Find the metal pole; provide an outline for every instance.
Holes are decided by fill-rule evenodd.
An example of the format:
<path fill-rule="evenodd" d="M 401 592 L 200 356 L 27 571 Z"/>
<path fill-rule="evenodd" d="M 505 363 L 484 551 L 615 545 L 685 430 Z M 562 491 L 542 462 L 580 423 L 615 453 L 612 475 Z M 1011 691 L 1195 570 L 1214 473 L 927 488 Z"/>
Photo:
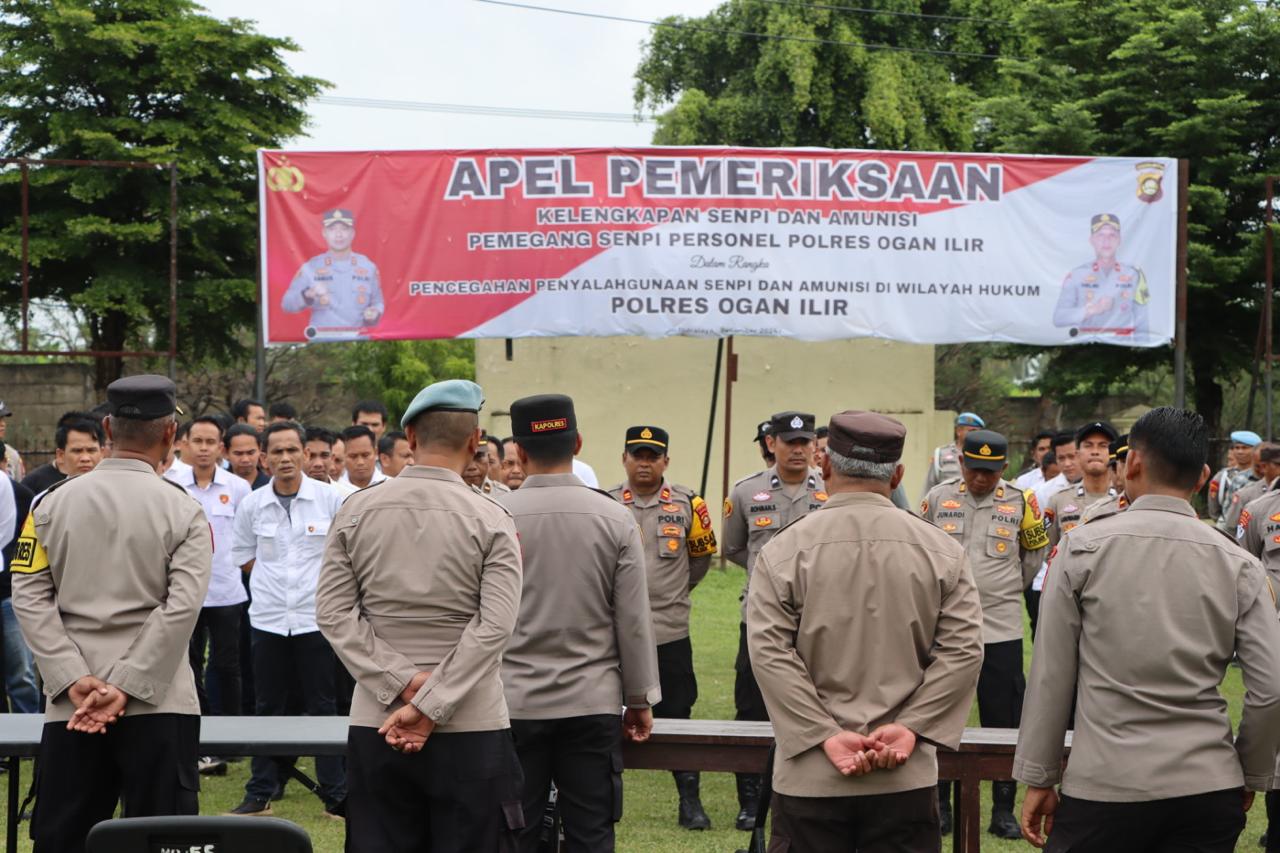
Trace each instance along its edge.
<path fill-rule="evenodd" d="M 261 242 L 259 241 L 255 268 L 256 300 L 258 304 L 255 313 L 255 373 L 254 398 L 266 405 L 265 395 L 266 361 L 264 337 L 263 313 L 265 309 L 262 299 L 262 281 Z"/>
<path fill-rule="evenodd" d="M 177 328 L 178 229 L 178 191 L 176 163 L 169 163 L 170 239 L 169 280 L 169 342 L 168 373 L 170 380 L 176 380 Z"/>
<path fill-rule="evenodd" d="M 704 454 L 704 463 L 699 494 L 705 497 L 706 492 L 714 431 L 714 425 L 718 398 L 720 374 L 724 347 L 724 338 L 717 338 L 715 365 L 713 375 L 712 394 L 706 444 Z"/>
<path fill-rule="evenodd" d="M 21 239 L 22 313 L 22 351 L 29 351 L 29 189 L 29 167 L 25 162 L 20 165 L 21 177 L 21 218 L 22 222 Z"/>
<path fill-rule="evenodd" d="M 1263 312 L 1265 360 L 1264 365 L 1265 387 L 1265 412 L 1266 436 L 1269 441 L 1273 436 L 1273 394 L 1272 387 L 1273 331 L 1272 306 L 1273 296 L 1273 236 L 1272 229 L 1273 215 L 1274 179 L 1270 175 L 1266 179 L 1266 199 L 1264 249 L 1265 255 L 1265 283 Z"/>
<path fill-rule="evenodd" d="M 1186 408 L 1187 289 L 1187 220 L 1189 172 L 1189 162 L 1181 158 L 1178 162 L 1178 234 L 1176 256 L 1176 308 L 1174 354 L 1175 405 L 1180 408 Z"/>
<path fill-rule="evenodd" d="M 732 387 L 737 378 L 737 357 L 733 349 L 734 339 L 732 335 L 727 338 L 727 359 L 725 371 L 725 407 L 723 447 L 722 497 L 727 500 L 729 496 L 730 482 L 730 465 L 732 441 Z M 722 551 L 721 558 L 721 567 L 725 565 L 725 558 Z"/>

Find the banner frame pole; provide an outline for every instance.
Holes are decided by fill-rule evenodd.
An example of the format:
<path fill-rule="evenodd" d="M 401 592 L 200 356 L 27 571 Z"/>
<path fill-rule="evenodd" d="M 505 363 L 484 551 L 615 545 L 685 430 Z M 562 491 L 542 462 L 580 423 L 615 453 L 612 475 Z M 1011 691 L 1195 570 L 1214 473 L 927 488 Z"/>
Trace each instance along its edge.
<path fill-rule="evenodd" d="M 1178 209 L 1176 263 L 1176 302 L 1174 356 L 1175 405 L 1179 408 L 1186 408 L 1186 358 L 1187 336 L 1187 290 L 1188 286 L 1187 255 L 1188 188 L 1189 184 L 1189 160 L 1180 158 L 1178 162 Z"/>
<path fill-rule="evenodd" d="M 714 434 L 715 419 L 718 402 L 719 384 L 724 348 L 724 337 L 718 337 L 717 341 L 708 427 L 707 433 L 699 495 L 705 499 Z"/>
<path fill-rule="evenodd" d="M 266 407 L 267 403 L 265 399 L 266 360 L 264 336 L 264 307 L 261 303 L 262 298 L 262 263 L 261 240 L 258 245 L 255 280 L 256 290 L 260 303 L 256 312 L 254 352 L 255 354 L 254 397 Z"/>
<path fill-rule="evenodd" d="M 1264 365 L 1265 385 L 1265 409 L 1266 437 L 1269 442 L 1273 436 L 1273 345 L 1273 309 L 1272 305 L 1274 292 L 1273 277 L 1273 226 L 1274 176 L 1268 176 L 1265 182 L 1266 192 L 1265 233 L 1264 237 L 1265 257 L 1265 293 L 1263 311 L 1265 361 Z"/>
<path fill-rule="evenodd" d="M 737 378 L 737 356 L 734 351 L 734 336 L 730 335 L 727 337 L 725 371 L 725 406 L 723 444 L 722 498 L 728 501 L 730 485 L 730 465 L 732 441 L 732 407 L 733 385 Z M 726 564 L 726 560 L 722 550 L 720 558 L 722 570 Z"/>

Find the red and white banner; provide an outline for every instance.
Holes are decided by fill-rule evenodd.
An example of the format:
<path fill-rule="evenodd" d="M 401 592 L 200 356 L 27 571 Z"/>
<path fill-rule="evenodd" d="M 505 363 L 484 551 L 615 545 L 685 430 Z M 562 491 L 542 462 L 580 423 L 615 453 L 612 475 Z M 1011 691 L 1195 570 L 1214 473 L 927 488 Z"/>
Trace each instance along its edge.
<path fill-rule="evenodd" d="M 1000 341 L 1047 345 L 1098 342 L 1135 346 L 1161 346 L 1174 336 L 1177 161 L 1157 158 L 1083 158 L 810 149 L 645 148 L 605 149 L 343 152 L 261 151 L 262 302 L 267 342 L 588 335 L 761 335 L 816 340 L 872 336 L 917 343 Z"/>

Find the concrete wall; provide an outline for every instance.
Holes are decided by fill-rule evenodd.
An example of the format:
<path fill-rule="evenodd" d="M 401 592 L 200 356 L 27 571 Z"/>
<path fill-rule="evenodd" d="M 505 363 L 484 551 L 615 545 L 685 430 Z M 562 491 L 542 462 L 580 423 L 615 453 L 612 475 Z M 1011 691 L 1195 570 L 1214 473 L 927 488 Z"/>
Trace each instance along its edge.
<path fill-rule="evenodd" d="M 22 453 L 29 469 L 32 461 L 42 462 L 53 454 L 56 421 L 65 411 L 89 409 L 98 403 L 93 390 L 92 368 L 86 364 L 69 363 L 13 364 L 0 364 L 0 397 L 14 414 L 8 421 L 5 439 Z"/>
<path fill-rule="evenodd" d="M 626 427 L 648 422 L 668 429 L 672 437 L 670 479 L 697 489 L 702 478 L 717 341 L 677 337 L 655 341 L 639 338 L 534 338 L 513 341 L 513 360 L 507 361 L 503 340 L 477 341 L 476 375 L 488 398 L 480 423 L 493 434 L 510 435 L 509 406 L 514 399 L 533 394 L 556 392 L 573 396 L 584 444 L 581 458 L 594 467 L 604 488 L 623 479 L 620 460 Z M 765 338 L 735 338 L 739 370 L 733 393 L 730 483 L 763 467 L 753 438 L 756 424 L 778 410 L 793 409 L 814 412 L 822 424 L 834 412 L 851 408 L 874 409 L 901 419 L 909 429 L 904 461 L 908 468 L 906 487 L 914 497 L 925 479 L 924 463 L 931 449 L 951 435 L 950 416 L 933 410 L 934 374 L 933 347 L 869 340 L 811 343 Z M 722 503 L 724 395 L 722 380 L 716 414 L 706 498 L 713 507 Z"/>

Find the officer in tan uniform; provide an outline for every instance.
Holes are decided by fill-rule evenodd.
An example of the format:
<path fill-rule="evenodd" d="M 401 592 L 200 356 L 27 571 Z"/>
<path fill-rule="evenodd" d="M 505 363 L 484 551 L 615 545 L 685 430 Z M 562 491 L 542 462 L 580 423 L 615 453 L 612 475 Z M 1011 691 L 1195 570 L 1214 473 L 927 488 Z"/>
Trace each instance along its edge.
<path fill-rule="evenodd" d="M 965 435 L 973 430 L 985 428 L 985 421 L 974 412 L 962 412 L 955 418 L 953 441 L 935 448 L 931 455 L 922 493 L 926 494 L 937 485 L 947 480 L 960 476 L 963 443 Z"/>
<path fill-rule="evenodd" d="M 1280 476 L 1280 445 L 1268 442 L 1262 442 L 1253 450 L 1257 460 L 1253 468 L 1260 477 L 1232 493 L 1229 504 L 1224 511 L 1224 528 L 1232 536 L 1238 539 L 1238 530 L 1243 512 L 1249 503 L 1255 500 L 1273 488 L 1276 478 Z"/>
<path fill-rule="evenodd" d="M 199 704 L 187 648 L 212 575 L 212 546 L 209 526 L 200 504 L 181 487 L 156 474 L 176 435 L 174 384 L 165 377 L 142 375 L 118 380 L 108 386 L 109 415 L 104 422 L 114 453 L 90 472 L 61 481 L 38 497 L 22 530 L 12 563 L 12 604 L 25 639 L 37 662 L 49 701 L 41 740 L 37 803 L 31 831 L 37 853 L 79 853 L 93 824 L 111 818 L 122 797 L 125 817 L 198 813 Z"/>
<path fill-rule="evenodd" d="M 1079 483 L 1069 486 L 1050 497 L 1043 509 L 1044 522 L 1050 549 L 1056 546 L 1064 533 L 1079 525 L 1086 509 L 1095 503 L 1117 495 L 1111 484 L 1110 461 L 1110 447 L 1118 438 L 1116 431 L 1107 422 L 1095 421 L 1080 428 L 1076 434 L 1077 458 L 1083 477 Z"/>
<path fill-rule="evenodd" d="M 1146 413 L 1131 429 L 1126 478 L 1127 511 L 1068 531 L 1051 557 L 1013 773 L 1028 789 L 1022 812 L 1023 834 L 1033 845 L 1061 852 L 1172 850 L 1226 853 L 1234 849 L 1255 791 L 1272 788 L 1280 739 L 1280 628 L 1271 587 L 1259 561 L 1199 522 L 1187 498 L 1207 480 L 1208 431 L 1203 419 L 1191 411 L 1162 407 Z M 1246 692 L 1239 730 L 1233 739 L 1226 701 L 1217 691 L 1234 654 L 1239 660 Z M 1074 735 L 1069 764 L 1063 773 L 1063 741 L 1074 702 Z"/>
<path fill-rule="evenodd" d="M 1114 468 L 1113 479 L 1121 484 L 1121 489 L 1112 488 L 1113 494 L 1088 506 L 1080 517 L 1079 524 L 1085 524 L 1103 518 L 1110 517 L 1128 509 L 1129 501 L 1123 490 L 1128 450 L 1128 434 L 1124 434 L 1111 443 L 1110 450 Z"/>
<path fill-rule="evenodd" d="M 823 474 L 832 494 L 823 508 L 789 525 L 759 552 L 748 600 L 747 619 L 751 661 L 770 712 L 776 740 L 771 851 L 895 850 L 909 853 L 940 850 L 936 748 L 958 748 L 982 662 L 982 613 L 968 558 L 959 541 L 894 506 L 888 496 L 904 475 L 900 460 L 906 431 L 900 422 L 881 414 L 848 411 L 832 416 Z"/>
<path fill-rule="evenodd" d="M 685 486 L 668 483 L 664 475 L 669 462 L 669 434 L 657 426 L 633 426 L 626 431 L 622 463 L 628 479 L 608 492 L 632 510 L 639 525 L 645 549 L 649 597 L 663 700 L 652 709 L 656 718 L 689 719 L 698 694 L 689 635 L 690 593 L 706 574 L 716 547 L 709 511 L 701 497 Z M 694 830 L 710 829 L 710 821 L 700 802 L 699 775 L 696 771 L 675 771 L 674 775 L 679 797 L 678 824 Z"/>
<path fill-rule="evenodd" d="M 511 420 L 520 466 L 527 476 L 518 490 L 497 497 L 514 517 L 524 555 L 523 594 L 516 630 L 503 657 L 502 675 L 518 752 L 524 773 L 524 830 L 519 837 L 519 850 L 531 853 L 538 848 L 541 819 L 552 781 L 556 787 L 567 848 L 570 853 L 610 853 L 614 848 L 614 825 L 622 813 L 622 737 L 641 742 L 650 734 L 653 707 L 662 697 L 646 579 L 645 546 L 633 513 L 604 492 L 588 487 L 572 472 L 573 458 L 581 446 L 572 399 L 554 394 L 522 398 L 511 405 Z"/>
<path fill-rule="evenodd" d="M 348 743 L 347 850 L 374 853 L 421 850 L 462 851 L 506 849 L 520 825 L 520 779 L 500 676 L 500 657 L 515 625 L 521 589 L 519 544 L 510 514 L 463 483 L 459 474 L 479 445 L 478 412 L 483 402 L 481 388 L 470 381 L 451 380 L 430 385 L 415 397 L 401 420 L 413 453 L 413 463 L 397 475 L 346 499 L 328 536 L 316 597 L 316 621 L 355 681 Z"/>
<path fill-rule="evenodd" d="M 1022 491 L 1001 477 L 1007 466 L 1007 439 L 994 431 L 974 430 L 964 438 L 962 476 L 939 485 L 927 494 L 921 508 L 921 517 L 933 523 L 965 547 L 981 597 L 984 658 L 977 693 L 980 720 L 983 727 L 1015 728 L 1020 723 L 1024 690 L 1022 594 L 1040 568 L 1047 542 L 1040 514 L 1031 490 Z M 992 815 L 988 831 L 1004 839 L 1021 837 L 1013 812 L 1016 788 L 1013 782 L 994 782 Z M 950 782 L 938 785 L 944 826 L 950 823 Z"/>
<path fill-rule="evenodd" d="M 745 478 L 735 484 L 724 504 L 723 527 L 723 554 L 729 560 L 745 568 L 748 580 L 742 595 L 744 619 L 740 628 L 739 648 L 735 664 L 735 720 L 767 721 L 768 713 L 751 669 L 746 642 L 745 604 L 755 557 L 763 546 L 784 526 L 823 505 L 827 498 L 820 471 L 813 468 L 816 432 L 814 415 L 806 413 L 787 411 L 775 414 L 764 432 L 764 441 L 769 453 L 777 457 L 774 466 Z M 757 774 L 738 773 L 736 777 L 740 810 L 735 820 L 736 829 L 746 831 L 753 830 L 763 778 Z"/>

